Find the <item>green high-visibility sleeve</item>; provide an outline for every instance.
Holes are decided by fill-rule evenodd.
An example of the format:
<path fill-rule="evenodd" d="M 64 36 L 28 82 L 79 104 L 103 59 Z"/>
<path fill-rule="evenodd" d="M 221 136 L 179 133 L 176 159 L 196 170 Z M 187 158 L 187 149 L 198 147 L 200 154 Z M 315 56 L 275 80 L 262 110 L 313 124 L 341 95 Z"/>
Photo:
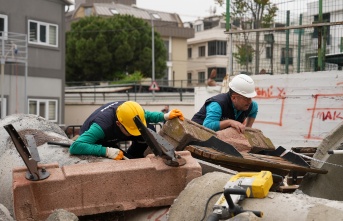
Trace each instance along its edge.
<path fill-rule="evenodd" d="M 105 135 L 103 130 L 102 129 L 98 124 L 94 123 L 93 123 L 90 128 L 81 135 L 71 146 L 69 150 L 70 154 L 81 155 L 89 155 L 102 156 L 106 156 L 106 148 L 99 144 L 95 144 L 97 143 L 97 141 L 104 139 Z"/>

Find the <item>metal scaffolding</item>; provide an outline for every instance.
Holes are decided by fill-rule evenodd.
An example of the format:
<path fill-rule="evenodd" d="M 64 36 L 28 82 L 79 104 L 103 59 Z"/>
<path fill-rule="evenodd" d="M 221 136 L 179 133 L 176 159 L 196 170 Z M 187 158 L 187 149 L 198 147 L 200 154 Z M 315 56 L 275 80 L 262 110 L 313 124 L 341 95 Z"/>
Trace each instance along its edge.
<path fill-rule="evenodd" d="M 5 84 L 4 79 L 5 65 L 11 63 L 11 64 L 16 63 L 20 63 L 25 65 L 25 85 L 24 87 L 25 107 L 27 107 L 27 83 L 28 69 L 27 65 L 28 59 L 28 50 L 27 35 L 25 34 L 6 32 L 0 32 L 0 46 L 1 76 L 1 119 L 5 118 L 5 111 L 4 96 L 5 90 L 4 92 Z"/>

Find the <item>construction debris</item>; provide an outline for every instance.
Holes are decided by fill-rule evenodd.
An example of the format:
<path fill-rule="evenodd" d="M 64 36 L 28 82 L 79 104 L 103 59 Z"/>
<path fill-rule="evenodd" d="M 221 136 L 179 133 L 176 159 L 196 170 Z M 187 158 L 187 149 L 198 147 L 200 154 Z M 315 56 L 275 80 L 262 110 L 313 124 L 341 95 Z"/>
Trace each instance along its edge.
<path fill-rule="evenodd" d="M 291 152 L 287 153 L 287 150 L 281 147 L 275 148 L 271 141 L 260 131 L 255 129 L 247 129 L 244 135 L 240 135 L 232 128 L 226 129 L 217 133 L 191 121 L 186 119 L 182 121 L 174 119 L 167 122 L 159 133 L 166 139 L 175 144 L 175 148 L 182 150 L 187 150 L 191 152 L 193 157 L 217 164 L 227 168 L 239 171 L 252 171 L 269 170 L 274 173 L 284 176 L 291 171 L 295 171 L 319 173 L 326 174 L 326 170 L 313 167 L 309 165 L 300 157 Z M 209 142 L 216 142 L 214 138 L 223 142 L 217 142 L 212 144 Z M 200 145 L 202 142 L 206 142 L 206 145 Z M 239 155 L 235 154 L 239 151 Z M 262 155 L 258 153 L 263 152 Z M 220 147 L 225 145 L 225 147 Z"/>
<path fill-rule="evenodd" d="M 159 134 L 179 152 L 186 152 L 196 158 L 201 168 L 197 176 L 190 176 L 190 172 L 183 175 L 188 180 L 184 186 L 168 205 L 172 204 L 170 208 L 164 204 L 151 204 L 151 207 L 128 210 L 119 217 L 115 214 L 106 214 L 112 218 L 100 220 L 137 221 L 142 220 L 142 217 L 151 217 L 158 212 L 160 220 L 166 221 L 199 220 L 212 212 L 212 206 L 217 199 L 216 197 L 209 201 L 208 206 L 205 205 L 210 196 L 217 192 L 222 192 L 225 184 L 238 171 L 252 171 L 269 170 L 278 174 L 285 174 L 291 171 L 306 173 L 298 191 L 288 194 L 271 191 L 265 199 L 248 199 L 241 202 L 241 206 L 248 210 L 262 211 L 264 215 L 262 219 L 255 216 L 251 213 L 242 213 L 230 219 L 230 221 L 240 219 L 249 220 L 307 220 L 340 220 L 343 215 L 343 194 L 341 190 L 342 176 L 342 155 L 327 155 L 328 150 L 335 150 L 343 144 L 343 124 L 341 124 L 325 138 L 311 159 L 315 159 L 309 164 L 308 158 L 305 163 L 292 159 L 301 156 L 292 154 L 288 157 L 284 157 L 289 152 L 274 147 L 273 143 L 258 130 L 249 128 L 243 136 L 231 129 L 215 132 L 207 129 L 186 119 L 182 122 L 175 118 L 165 124 Z M 33 135 L 41 158 L 40 164 L 50 164 L 55 162 L 55 168 L 59 169 L 63 167 L 76 167 L 82 172 L 82 168 L 89 168 L 90 163 L 100 163 L 104 165 L 113 160 L 91 156 L 74 156 L 70 155 L 67 148 L 46 144 L 50 142 L 56 142 L 69 144 L 72 142 L 58 126 L 34 115 L 13 115 L 7 117 L 0 122 L 0 171 L 3 177 L 0 181 L 1 194 L 0 199 L 0 206 L 4 206 L 0 213 L 0 219 L 5 216 L 4 220 L 12 221 L 14 216 L 12 185 L 14 181 L 11 177 L 24 179 L 28 186 L 35 185 L 35 188 L 29 188 L 34 199 L 40 199 L 37 194 L 43 194 L 49 197 L 49 188 L 37 188 L 36 184 L 29 184 L 36 181 L 25 180 L 25 166 L 4 128 L 5 125 L 11 124 L 17 129 L 20 136 Z M 225 142 L 236 156 L 231 156 L 209 147 L 193 145 L 194 143 L 205 144 L 213 140 L 217 142 Z M 53 209 L 63 209 L 63 202 L 58 206 L 53 206 L 51 210 L 45 212 L 41 217 L 47 217 L 52 213 L 51 218 L 63 217 L 64 211 L 58 210 L 53 212 Z M 83 214 L 95 214 L 99 215 L 105 211 L 95 206 L 102 203 L 93 205 L 92 211 L 87 212 L 87 208 L 82 208 Z M 147 197 L 157 198 L 150 201 L 162 200 L 157 197 L 155 191 L 150 191 Z M 179 185 L 180 179 L 173 179 L 164 184 L 165 189 L 176 181 Z M 29 213 L 31 218 L 38 208 L 44 208 L 52 203 L 31 207 L 36 208 L 34 213 Z M 156 157 L 150 155 L 142 160 L 155 161 Z M 96 200 L 100 195 L 93 191 L 94 195 L 88 195 Z M 93 177 L 92 170 L 85 169 L 89 172 L 87 180 Z M 51 182 L 51 176 L 45 180 L 39 182 Z M 275 155 L 279 150 L 284 151 L 279 155 Z M 77 210 L 71 217 L 80 214 Z M 163 167 L 169 167 L 164 162 Z M 84 166 L 74 164 L 89 164 Z M 72 197 L 77 197 L 72 194 L 68 195 Z M 17 207 L 24 208 L 23 204 Z M 160 185 L 160 179 L 156 179 Z M 119 182 L 116 186 L 122 186 Z M 114 194 L 108 191 L 108 195 Z M 21 198 L 24 196 L 18 193 Z M 186 155 L 182 156 L 188 159 Z"/>
<path fill-rule="evenodd" d="M 247 221 L 257 220 L 272 221 L 276 220 L 283 221 L 293 220 L 302 221 L 306 221 L 310 220 L 315 221 L 329 220 L 331 221 L 342 220 L 343 214 L 343 202 L 311 197 L 302 193 L 301 191 L 297 191 L 291 194 L 287 194 L 274 192 L 269 192 L 268 196 L 262 199 L 254 198 L 250 198 L 243 200 L 240 204 L 244 209 L 248 210 L 263 211 L 263 217 L 258 219 L 255 215 L 245 219 Z M 231 176 L 227 174 L 219 172 L 212 172 L 195 179 L 187 185 L 187 186 L 180 194 L 171 207 L 168 214 L 168 221 L 178 221 L 201 220 L 205 220 L 208 215 L 212 213 L 213 208 L 212 207 L 216 202 L 219 196 L 211 198 L 212 195 L 216 193 L 222 193 L 224 186 Z M 228 220 L 236 220 L 235 217 Z"/>
<path fill-rule="evenodd" d="M 342 122 L 328 134 L 318 147 L 316 152 L 312 158 L 317 160 L 312 160 L 311 164 L 317 167 L 328 171 L 328 174 L 319 174 L 307 173 L 303 179 L 300 188 L 304 193 L 310 196 L 324 198 L 326 199 L 343 201 L 343 191 L 342 187 L 343 179 L 343 155 L 340 154 L 336 155 L 332 155 L 328 154 L 328 150 L 335 150 L 341 147 L 343 143 L 343 122 Z"/>

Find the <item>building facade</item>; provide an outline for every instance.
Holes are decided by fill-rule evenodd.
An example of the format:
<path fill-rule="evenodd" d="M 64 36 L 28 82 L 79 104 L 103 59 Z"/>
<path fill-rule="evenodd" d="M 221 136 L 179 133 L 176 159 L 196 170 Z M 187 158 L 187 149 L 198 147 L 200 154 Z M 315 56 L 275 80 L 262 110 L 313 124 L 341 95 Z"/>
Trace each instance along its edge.
<path fill-rule="evenodd" d="M 162 85 L 178 87 L 182 86 L 183 82 L 186 78 L 187 74 L 187 39 L 194 37 L 194 31 L 192 28 L 184 27 L 180 18 L 177 14 L 169 13 L 146 9 L 136 7 L 136 1 L 117 1 L 95 0 L 76 0 L 75 5 L 75 10 L 68 13 L 66 20 L 68 29 L 70 29 L 70 24 L 86 16 L 100 16 L 105 17 L 114 16 L 118 14 L 131 15 L 144 20 L 153 26 L 155 31 L 158 32 L 164 41 L 168 53 L 167 58 L 167 69 L 165 72 L 165 77 L 162 79 L 156 79 L 157 84 Z"/>
<path fill-rule="evenodd" d="M 20 113 L 39 115 L 57 124 L 63 124 L 64 118 L 64 96 L 65 74 L 65 6 L 73 4 L 68 0 L 27 0 L 23 1 L 19 0 L 0 0 L 0 33 L 1 63 L 3 70 L 1 83 L 2 117 L 13 114 Z"/>

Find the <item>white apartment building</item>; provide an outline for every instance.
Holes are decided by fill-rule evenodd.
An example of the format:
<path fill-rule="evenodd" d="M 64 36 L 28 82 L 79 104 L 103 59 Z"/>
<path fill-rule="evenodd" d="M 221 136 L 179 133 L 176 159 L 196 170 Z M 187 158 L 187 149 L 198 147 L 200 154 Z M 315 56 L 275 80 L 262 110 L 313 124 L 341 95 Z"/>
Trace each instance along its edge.
<path fill-rule="evenodd" d="M 273 24 L 276 30 L 267 32 L 260 32 L 259 45 L 259 72 L 255 73 L 255 60 L 254 55 L 244 64 L 240 64 L 234 56 L 238 51 L 237 47 L 247 43 L 255 49 L 256 36 L 256 32 L 232 34 L 232 57 L 229 53 L 229 35 L 225 33 L 226 21 L 224 17 L 218 15 L 214 15 L 203 19 L 199 19 L 191 23 L 186 24 L 195 29 L 195 37 L 187 40 L 188 50 L 188 57 L 187 76 L 188 84 L 196 86 L 204 84 L 212 69 L 217 69 L 217 81 L 221 81 L 226 74 L 235 75 L 241 73 L 251 74 L 288 74 L 314 70 L 313 62 L 318 53 L 318 37 L 316 37 L 317 29 L 310 27 L 302 29 L 293 29 L 287 30 L 285 22 Z M 337 57 L 337 54 L 341 56 L 343 48 L 343 25 L 338 25 L 334 26 L 328 26 L 328 40 L 326 44 L 326 67 L 338 70 L 342 68 L 343 62 L 342 57 Z M 343 21 L 343 2 L 339 2 L 337 7 L 337 0 L 325 1 L 323 8 L 323 18 L 328 22 L 334 22 Z M 318 2 L 307 3 L 307 12 L 301 15 L 302 24 L 311 25 L 318 17 Z M 242 24 L 252 26 L 251 22 L 247 21 L 233 21 L 232 30 L 241 30 Z M 299 17 L 294 17 L 290 18 L 290 26 L 300 26 L 300 14 Z M 232 61 L 233 73 L 229 73 L 229 62 Z"/>

